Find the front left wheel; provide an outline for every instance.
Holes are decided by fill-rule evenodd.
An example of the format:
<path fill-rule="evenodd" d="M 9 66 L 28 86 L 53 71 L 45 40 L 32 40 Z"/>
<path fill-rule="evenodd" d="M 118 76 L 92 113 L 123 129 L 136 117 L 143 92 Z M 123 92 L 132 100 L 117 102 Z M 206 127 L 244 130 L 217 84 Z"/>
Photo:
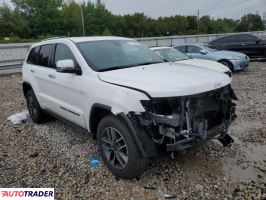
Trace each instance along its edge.
<path fill-rule="evenodd" d="M 97 141 L 101 156 L 103 161 L 110 171 L 117 177 L 121 178 L 130 179 L 139 176 L 143 173 L 146 168 L 148 161 L 142 157 L 129 130 L 123 121 L 117 117 L 113 116 L 114 115 L 109 115 L 101 120 L 98 127 L 97 136 Z"/>

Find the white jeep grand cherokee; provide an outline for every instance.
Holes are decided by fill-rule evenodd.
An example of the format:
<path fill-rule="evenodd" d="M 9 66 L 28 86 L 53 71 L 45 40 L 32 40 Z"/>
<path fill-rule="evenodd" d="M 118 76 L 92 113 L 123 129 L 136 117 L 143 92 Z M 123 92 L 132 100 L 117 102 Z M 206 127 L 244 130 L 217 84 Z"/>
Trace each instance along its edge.
<path fill-rule="evenodd" d="M 145 169 L 150 158 L 156 159 L 168 152 L 181 151 L 202 143 L 211 138 L 216 138 L 225 146 L 230 146 L 233 140 L 227 133 L 229 125 L 235 117 L 235 105 L 232 101 L 237 99 L 230 85 L 231 79 L 227 74 L 191 65 L 167 62 L 147 47 L 132 39 L 115 37 L 80 37 L 78 38 L 59 38 L 47 40 L 33 45 L 23 67 L 23 88 L 31 118 L 36 123 L 44 122 L 49 114 L 54 116 L 79 129 L 90 133 L 96 137 L 102 159 L 108 168 L 117 176 L 123 178 L 131 178 L 141 175 Z"/>

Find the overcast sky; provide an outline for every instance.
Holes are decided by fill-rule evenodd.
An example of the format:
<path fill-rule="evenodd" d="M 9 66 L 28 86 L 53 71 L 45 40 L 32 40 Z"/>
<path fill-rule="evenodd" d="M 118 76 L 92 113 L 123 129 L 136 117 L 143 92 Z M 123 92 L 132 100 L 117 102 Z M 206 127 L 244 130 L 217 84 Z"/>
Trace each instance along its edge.
<path fill-rule="evenodd" d="M 112 13 L 117 14 L 131 14 L 137 12 L 143 12 L 144 14 L 154 18 L 161 16 L 169 16 L 178 14 L 181 15 L 197 15 L 197 10 L 200 10 L 200 15 L 209 15 L 215 18 L 224 18 L 222 17 L 238 19 L 245 14 L 250 13 L 257 13 L 262 16 L 265 11 L 266 14 L 266 0 L 102 0 L 105 4 L 107 9 L 109 9 Z M 0 3 L 4 2 L 10 2 L 10 0 L 0 0 Z M 80 2 L 84 1 L 82 0 L 75 0 Z M 85 2 L 89 0 L 84 0 Z M 92 0 L 90 1 L 96 1 Z"/>
<path fill-rule="evenodd" d="M 107 8 L 115 14 L 125 14 L 137 12 L 143 12 L 147 15 L 156 18 L 160 16 L 169 16 L 178 14 L 183 15 L 196 15 L 198 10 L 200 10 L 201 15 L 209 15 L 216 18 L 221 17 L 232 18 L 236 19 L 242 16 L 247 13 L 254 13 L 258 12 L 261 16 L 266 10 L 266 0 L 103 0 Z"/>

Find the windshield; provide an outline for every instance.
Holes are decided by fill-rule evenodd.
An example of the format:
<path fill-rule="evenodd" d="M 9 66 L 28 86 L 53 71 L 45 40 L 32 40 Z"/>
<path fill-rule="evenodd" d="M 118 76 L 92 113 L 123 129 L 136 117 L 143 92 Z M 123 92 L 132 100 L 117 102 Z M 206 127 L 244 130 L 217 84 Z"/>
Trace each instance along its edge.
<path fill-rule="evenodd" d="M 205 45 L 201 46 L 206 50 L 212 52 L 217 51 L 217 50 L 209 47 Z"/>
<path fill-rule="evenodd" d="M 156 52 L 163 58 L 167 60 L 168 61 L 174 62 L 177 61 L 190 59 L 190 57 L 179 51 L 175 49 L 171 48 L 167 48 L 163 49 L 159 49 L 153 50 Z"/>
<path fill-rule="evenodd" d="M 101 41 L 93 41 L 76 43 L 78 47 L 88 64 L 93 70 L 98 71 L 106 71 L 126 68 L 138 66 L 158 63 L 165 62 L 163 59 L 151 50 L 140 43 L 136 41 L 132 40 L 105 40 Z"/>

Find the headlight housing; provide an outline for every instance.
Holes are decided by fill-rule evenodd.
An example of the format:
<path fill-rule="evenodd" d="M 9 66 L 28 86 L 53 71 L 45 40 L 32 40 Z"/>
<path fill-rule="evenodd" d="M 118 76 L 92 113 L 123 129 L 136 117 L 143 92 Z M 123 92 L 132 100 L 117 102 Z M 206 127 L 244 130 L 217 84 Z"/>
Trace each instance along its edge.
<path fill-rule="evenodd" d="M 240 56 L 232 56 L 232 58 L 230 59 L 235 60 L 239 60 L 244 59 Z"/>

